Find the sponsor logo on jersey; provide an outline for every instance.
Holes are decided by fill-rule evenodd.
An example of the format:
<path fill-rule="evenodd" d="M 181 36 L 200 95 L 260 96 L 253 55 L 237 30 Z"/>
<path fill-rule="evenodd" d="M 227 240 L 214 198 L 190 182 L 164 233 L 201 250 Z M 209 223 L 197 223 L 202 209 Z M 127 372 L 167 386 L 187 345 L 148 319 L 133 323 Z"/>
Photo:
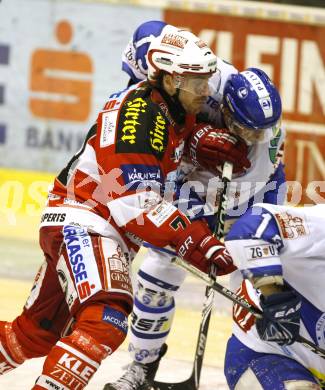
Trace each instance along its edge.
<path fill-rule="evenodd" d="M 156 226 L 159 227 L 173 215 L 177 209 L 171 203 L 164 201 L 162 201 L 159 205 L 155 207 L 152 211 L 147 214 L 147 218 Z"/>
<path fill-rule="evenodd" d="M 115 248 L 114 249 L 111 243 L 109 246 L 103 245 L 103 251 L 105 258 L 105 262 L 107 270 L 107 274 L 109 277 L 107 281 L 108 285 L 107 288 L 109 291 L 118 291 L 122 293 L 132 294 L 132 282 L 130 274 L 130 256 L 127 250 L 124 252 L 119 244 L 115 244 Z"/>
<path fill-rule="evenodd" d="M 91 239 L 86 229 L 82 227 L 77 227 L 70 225 L 66 225 L 63 230 L 64 240 L 66 247 L 69 260 L 73 274 L 76 287 L 80 301 L 81 302 L 85 301 L 88 297 L 92 295 L 100 289 L 100 282 L 98 274 L 97 267 L 92 248 Z"/>
<path fill-rule="evenodd" d="M 161 43 L 177 47 L 183 49 L 185 49 L 184 48 L 188 41 L 188 39 L 179 35 L 175 34 L 165 34 L 163 38 L 162 39 Z"/>
<path fill-rule="evenodd" d="M 125 102 L 119 112 L 118 125 L 117 124 L 116 153 L 144 153 L 151 154 L 152 152 L 148 141 L 146 132 L 149 127 L 149 121 L 152 117 L 146 114 L 147 107 L 148 103 L 141 97 L 133 97 L 139 92 L 139 88 L 132 92 L 133 96 Z"/>
<path fill-rule="evenodd" d="M 113 110 L 115 111 L 104 112 L 102 115 L 102 122 L 100 138 L 100 147 L 106 147 L 115 143 L 116 126 L 117 118 L 118 114 L 118 110 Z"/>
<path fill-rule="evenodd" d="M 126 106 L 123 118 L 121 133 L 122 133 L 121 137 L 121 141 L 132 145 L 136 143 L 137 131 L 138 126 L 140 125 L 140 121 L 139 121 L 141 113 L 145 113 L 146 111 L 147 102 L 140 97 L 131 100 L 126 102 Z"/>
<path fill-rule="evenodd" d="M 128 330 L 128 323 L 127 318 L 125 314 L 119 311 L 114 309 L 107 306 L 104 307 L 103 315 L 102 320 L 112 325 L 126 334 Z"/>
<path fill-rule="evenodd" d="M 161 170 L 159 166 L 154 165 L 134 164 L 121 164 L 122 175 L 125 184 L 129 190 L 136 189 L 140 186 L 142 188 L 148 186 L 154 186 L 161 185 L 163 181 L 163 175 Z"/>
<path fill-rule="evenodd" d="M 154 122 L 154 129 L 149 132 L 150 136 L 149 138 L 151 147 L 156 151 L 160 153 L 164 151 L 166 148 L 166 138 L 167 140 L 166 133 L 166 122 L 163 116 L 158 112 Z"/>
<path fill-rule="evenodd" d="M 46 213 L 42 215 L 41 219 L 41 223 L 48 222 L 64 222 L 66 218 L 66 214 L 64 213 Z"/>
<path fill-rule="evenodd" d="M 148 103 L 141 97 L 133 97 L 125 103 L 120 111 L 117 128 L 116 149 L 116 153 L 130 153 L 153 154 L 161 161 L 168 144 L 168 140 L 169 136 L 168 131 L 169 119 L 165 113 L 168 112 L 167 105 L 163 110 L 164 105 L 160 104 L 161 111 L 156 108 L 156 112 L 147 113 L 148 109 Z M 135 95 L 139 93 L 140 88 L 138 88 L 132 93 Z"/>
<path fill-rule="evenodd" d="M 283 213 L 278 213 L 274 214 L 280 228 L 283 238 L 288 239 L 296 239 L 303 236 L 309 235 L 309 231 L 307 225 L 305 221 L 302 217 L 294 216 L 287 212 Z"/>
<path fill-rule="evenodd" d="M 257 260 L 270 258 L 278 256 L 278 251 L 275 245 L 271 244 L 263 244 L 261 245 L 257 245 L 245 247 L 245 249 L 247 260 Z"/>
<path fill-rule="evenodd" d="M 176 124 L 172 117 L 171 116 L 169 110 L 167 106 L 164 102 L 160 102 L 159 105 L 160 108 L 172 126 L 175 126 Z"/>

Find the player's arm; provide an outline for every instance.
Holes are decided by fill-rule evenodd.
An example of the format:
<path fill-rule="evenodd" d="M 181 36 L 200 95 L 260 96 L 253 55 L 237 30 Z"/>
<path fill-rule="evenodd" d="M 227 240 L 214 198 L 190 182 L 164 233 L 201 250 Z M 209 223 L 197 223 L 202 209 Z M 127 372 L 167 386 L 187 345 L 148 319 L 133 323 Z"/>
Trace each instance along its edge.
<path fill-rule="evenodd" d="M 234 269 L 232 261 L 223 244 L 214 237 L 205 222 L 197 221 L 191 223 L 189 219 L 172 204 L 164 200 L 158 192 L 159 187 L 156 182 L 151 184 L 147 182 L 144 189 L 142 180 L 137 183 L 133 182 L 132 185 L 137 185 L 137 189 L 132 189 L 128 188 L 128 184 L 124 180 L 125 192 L 119 194 L 115 194 L 114 198 L 108 204 L 111 214 L 118 226 L 155 246 L 161 247 L 170 246 L 174 248 L 180 257 L 185 259 L 198 268 L 205 272 L 209 271 L 211 263 L 216 264 L 220 274 L 232 272 Z M 125 171 L 127 164 L 121 164 L 122 178 L 126 176 L 130 171 Z"/>
<path fill-rule="evenodd" d="M 101 175 L 102 187 L 107 199 L 107 206 L 116 224 L 122 229 L 135 235 L 141 239 L 159 247 L 172 246 L 179 255 L 203 271 L 207 273 L 212 262 L 216 264 L 221 273 L 226 273 L 233 270 L 232 261 L 225 248 L 213 235 L 205 223 L 200 221 L 192 222 L 172 204 L 163 200 L 161 193 L 165 181 L 164 172 L 161 156 L 153 152 L 141 143 L 137 145 L 136 140 L 125 148 L 125 144 L 121 145 L 120 140 L 117 136 L 116 145 L 100 146 L 100 141 L 104 138 L 101 132 L 107 128 L 103 124 L 103 116 L 100 116 L 98 122 L 98 151 L 97 156 L 99 165 L 105 167 L 106 175 Z"/>
<path fill-rule="evenodd" d="M 301 301 L 296 291 L 286 284 L 283 278 L 282 266 L 279 252 L 283 246 L 279 230 L 272 213 L 262 207 L 254 206 L 245 213 L 233 226 L 226 239 L 226 245 L 237 266 L 241 271 L 245 279 L 238 293 L 250 302 L 263 310 L 263 318 L 256 320 L 245 311 L 234 307 L 234 320 L 242 330 L 248 331 L 255 321 L 257 331 L 262 341 L 275 342 L 281 345 L 288 345 L 293 343 L 299 335 Z"/>
<path fill-rule="evenodd" d="M 226 238 L 226 246 L 233 258 L 236 265 L 241 271 L 244 278 L 249 278 L 253 283 L 256 288 L 269 284 L 283 285 L 283 270 L 281 261 L 279 251 L 283 244 L 277 223 L 273 214 L 261 204 L 252 207 L 232 225 L 232 227 Z"/>

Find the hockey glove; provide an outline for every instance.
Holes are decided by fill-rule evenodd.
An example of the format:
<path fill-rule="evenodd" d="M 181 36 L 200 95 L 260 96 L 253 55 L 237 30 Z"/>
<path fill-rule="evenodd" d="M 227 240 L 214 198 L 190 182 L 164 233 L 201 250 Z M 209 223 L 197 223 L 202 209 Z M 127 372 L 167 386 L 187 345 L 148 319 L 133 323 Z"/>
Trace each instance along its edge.
<path fill-rule="evenodd" d="M 217 269 L 216 275 L 224 275 L 233 272 L 236 268 L 234 265 L 231 257 L 223 244 L 213 236 L 211 232 L 205 223 L 201 221 L 195 221 L 188 226 L 174 237 L 172 243 L 175 247 L 178 255 L 205 273 L 209 273 L 212 263 Z"/>
<path fill-rule="evenodd" d="M 301 301 L 299 296 L 293 291 L 285 291 L 283 292 L 274 294 L 267 296 L 261 296 L 260 304 L 263 311 L 263 319 L 256 319 L 256 326 L 258 334 L 263 341 L 275 342 L 280 345 L 289 345 L 295 342 L 299 334 Z"/>
<path fill-rule="evenodd" d="M 249 168 L 251 164 L 247 157 L 248 152 L 248 148 L 245 142 L 239 137 L 234 135 L 227 129 L 217 129 L 208 124 L 202 124 L 198 124 L 192 133 L 189 142 L 189 151 L 190 157 L 194 165 L 203 167 L 214 173 L 219 171 L 218 167 L 223 166 L 225 161 L 231 162 L 233 165 L 233 173 L 240 173 Z"/>
<path fill-rule="evenodd" d="M 240 305 L 235 303 L 233 306 L 233 319 L 236 324 L 246 333 L 255 325 L 255 316 L 251 313 L 245 308 Z M 253 287 L 252 283 L 248 280 L 244 279 L 240 287 L 236 292 L 236 295 L 246 300 L 253 306 L 260 310 L 261 310 L 259 300 L 260 302 L 260 292 Z"/>

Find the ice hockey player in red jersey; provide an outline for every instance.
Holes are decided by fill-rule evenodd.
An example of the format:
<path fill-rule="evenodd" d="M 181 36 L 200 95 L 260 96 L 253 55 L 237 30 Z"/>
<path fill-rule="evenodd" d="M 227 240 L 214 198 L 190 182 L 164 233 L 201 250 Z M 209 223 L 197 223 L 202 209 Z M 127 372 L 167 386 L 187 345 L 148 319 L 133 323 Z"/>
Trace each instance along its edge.
<path fill-rule="evenodd" d="M 0 322 L 0 375 L 12 370 L 30 358 L 46 356 L 42 372 L 36 381 L 33 390 L 58 388 L 62 390 L 83 389 L 94 375 L 103 359 L 114 352 L 124 340 L 127 332 L 127 317 L 132 309 L 132 290 L 130 274 L 130 264 L 143 240 L 161 247 L 170 245 L 180 256 L 206 272 L 212 262 L 225 271 L 233 264 L 223 245 L 213 237 L 206 224 L 199 221 L 192 223 L 172 204 L 163 199 L 162 195 L 169 182 L 174 180 L 185 139 L 193 127 L 195 114 L 199 111 L 209 93 L 208 79 L 216 70 L 216 57 L 201 39 L 189 32 L 171 28 L 153 42 L 148 53 L 148 80 L 111 96 L 86 137 L 83 146 L 56 178 L 48 197 L 48 204 L 42 215 L 40 229 L 40 245 L 44 253 L 44 263 L 40 268 L 22 313 L 12 322 Z"/>

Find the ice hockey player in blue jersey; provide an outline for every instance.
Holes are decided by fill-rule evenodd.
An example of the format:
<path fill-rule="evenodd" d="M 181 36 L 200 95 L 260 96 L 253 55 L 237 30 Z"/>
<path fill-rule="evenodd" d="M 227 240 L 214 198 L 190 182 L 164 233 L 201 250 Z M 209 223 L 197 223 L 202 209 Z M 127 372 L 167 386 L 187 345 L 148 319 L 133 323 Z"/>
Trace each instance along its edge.
<path fill-rule="evenodd" d="M 257 320 L 244 309 L 235 305 L 233 311 L 234 323 L 232 336 L 228 342 L 225 361 L 225 374 L 230 389 L 273 390 L 277 389 L 290 390 L 325 389 L 325 360 L 295 340 L 299 334 L 322 348 L 325 348 L 325 301 L 322 295 L 325 277 L 325 205 L 321 204 L 314 206 L 301 208 L 266 204 L 257 204 L 246 212 L 232 227 L 226 238 L 226 246 L 239 270 L 233 281 L 232 289 L 240 286 L 238 293 L 263 310 L 263 319 Z"/>
<path fill-rule="evenodd" d="M 205 218 L 212 228 L 214 221 L 213 216 L 217 190 L 220 186 L 220 171 L 224 162 L 232 156 L 235 172 L 230 188 L 231 205 L 227 211 L 229 223 L 244 213 L 251 204 L 257 201 L 265 201 L 271 203 L 283 203 L 285 191 L 285 177 L 281 157 L 285 131 L 280 127 L 281 109 L 281 100 L 277 90 L 267 75 L 261 69 L 251 68 L 239 73 L 231 64 L 217 58 L 219 72 L 209 80 L 211 93 L 205 104 L 201 115 L 205 123 L 194 132 L 189 142 L 190 150 L 187 158 L 183 158 L 180 169 L 171 180 L 177 183 L 177 191 L 180 198 L 179 205 L 191 219 Z M 165 343 L 171 327 L 175 306 L 174 296 L 185 279 L 186 273 L 171 263 L 172 256 L 155 249 L 149 249 L 145 256 L 138 273 L 130 334 L 129 350 L 133 360 L 124 375 L 113 384 L 107 384 L 104 390 L 149 390 L 160 360 L 166 349 Z M 156 27 L 155 22 L 146 22 L 137 29 L 125 52 L 132 55 L 123 54 L 123 68 L 130 75 L 130 84 L 141 80 L 141 71 L 146 68 L 146 55 L 142 47 L 153 41 L 158 31 L 173 31 L 174 26 L 160 24 Z M 250 166 L 243 167 L 241 159 L 234 159 L 236 150 L 246 148 Z M 187 193 L 186 200 L 182 195 L 182 189 Z M 192 184 L 192 188 L 187 192 L 185 187 Z M 208 199 L 210 193 L 214 195 L 213 199 Z M 161 324 L 161 326 L 148 326 L 151 324 Z M 207 122 L 212 125 L 207 127 Z"/>
<path fill-rule="evenodd" d="M 128 84 L 131 85 L 141 81 L 145 80 L 148 72 L 148 67 L 146 57 L 150 43 L 151 43 L 152 39 L 160 35 L 163 29 L 167 24 L 161 21 L 147 21 L 149 22 L 142 23 L 135 31 L 132 37 L 128 43 L 122 55 L 122 70 L 129 75 L 130 79 Z"/>

